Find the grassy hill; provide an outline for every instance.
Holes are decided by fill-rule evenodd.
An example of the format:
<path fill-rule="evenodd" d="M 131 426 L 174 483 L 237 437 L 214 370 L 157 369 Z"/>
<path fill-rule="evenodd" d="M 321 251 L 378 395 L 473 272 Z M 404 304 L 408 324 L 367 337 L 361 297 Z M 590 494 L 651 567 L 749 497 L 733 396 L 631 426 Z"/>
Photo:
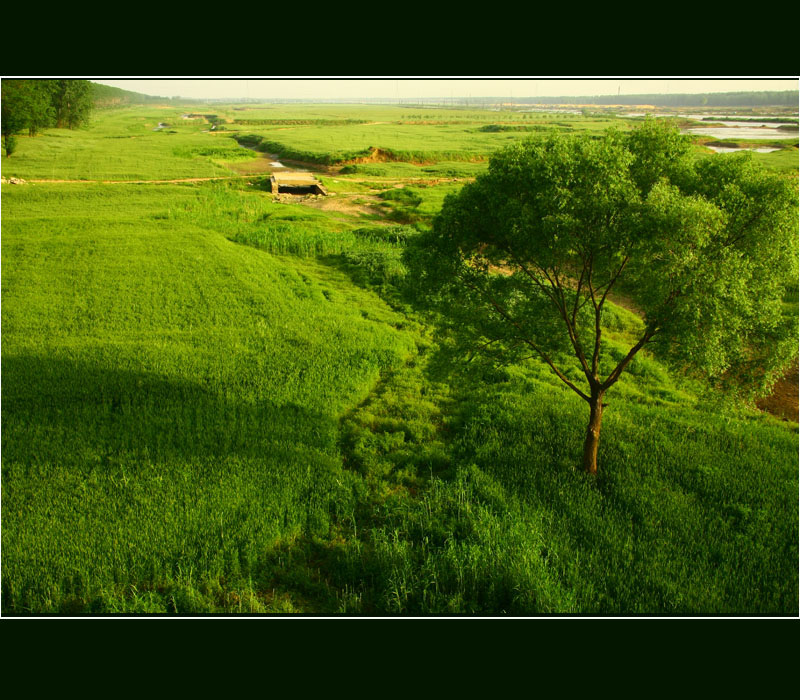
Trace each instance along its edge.
<path fill-rule="evenodd" d="M 295 612 L 373 614 L 445 613 L 798 614 L 798 425 L 715 397 L 646 354 L 634 360 L 605 416 L 597 480 L 578 472 L 586 418 L 584 405 L 537 363 L 494 369 L 458 363 L 438 344 L 434 321 L 419 314 L 403 297 L 401 252 L 415 225 L 424 227 L 458 181 L 425 182 L 457 164 L 364 163 L 351 173 L 324 175 L 333 197 L 292 203 L 273 202 L 260 177 L 240 177 L 233 167 L 257 156 L 199 122 L 177 122 L 180 112 L 136 107 L 98 113 L 88 131 L 51 130 L 37 139 L 21 139 L 18 152 L 3 162 L 3 176 L 85 181 L 2 186 L 2 602 L 4 614 L 100 612 Z M 614 306 L 604 337 L 622 347 L 642 323 L 633 312 Z M 154 180 L 209 176 L 231 178 L 215 182 L 103 184 L 101 179 Z M 306 118 L 309 111 L 283 109 L 281 118 Z M 153 131 L 163 120 L 174 124 L 174 134 Z M 338 118 L 358 119 L 350 106 Z"/>
<path fill-rule="evenodd" d="M 156 103 L 169 103 L 175 101 L 171 98 L 158 97 L 136 92 L 98 83 L 91 82 L 92 94 L 92 100 L 95 108 L 100 109 L 115 108 L 123 106 L 136 105 L 144 105 Z M 186 101 L 181 99 L 180 102 Z"/>
<path fill-rule="evenodd" d="M 5 609 L 48 610 L 128 593 L 129 587 L 183 580 L 196 586 L 230 575 L 233 560 L 249 570 L 269 548 L 302 532 L 327 532 L 330 510 L 340 506 L 338 493 L 348 482 L 337 451 L 337 421 L 343 412 L 366 397 L 382 372 L 402 364 L 415 350 L 412 336 L 395 328 L 403 320 L 375 296 L 356 288 L 341 274 L 309 261 L 284 260 L 232 242 L 183 218 L 171 220 L 168 211 L 198 198 L 191 187 L 106 186 L 81 189 L 61 185 L 20 188 L 4 193 L 3 282 L 3 588 Z"/>

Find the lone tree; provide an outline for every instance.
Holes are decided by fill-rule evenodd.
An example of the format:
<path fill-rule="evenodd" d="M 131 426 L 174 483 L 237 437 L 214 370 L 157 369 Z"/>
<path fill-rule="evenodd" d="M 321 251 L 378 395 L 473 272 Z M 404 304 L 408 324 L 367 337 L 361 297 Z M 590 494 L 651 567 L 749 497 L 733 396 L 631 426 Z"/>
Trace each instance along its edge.
<path fill-rule="evenodd" d="M 675 360 L 678 366 L 755 395 L 766 392 L 797 351 L 797 314 L 783 302 L 797 282 L 797 179 L 765 172 L 746 154 L 692 158 L 688 141 L 665 123 L 650 121 L 627 134 L 609 130 L 601 138 L 556 136 L 513 146 L 493 156 L 487 173 L 447 198 L 430 232 L 421 236 L 406 255 L 419 295 L 441 311 L 445 324 L 469 345 L 510 362 L 536 356 L 589 405 L 590 416 L 583 451 L 583 469 L 595 474 L 605 397 L 640 350 L 648 346 Z M 609 296 L 622 290 L 642 313 L 643 333 L 624 356 L 613 356 L 602 335 Z"/>

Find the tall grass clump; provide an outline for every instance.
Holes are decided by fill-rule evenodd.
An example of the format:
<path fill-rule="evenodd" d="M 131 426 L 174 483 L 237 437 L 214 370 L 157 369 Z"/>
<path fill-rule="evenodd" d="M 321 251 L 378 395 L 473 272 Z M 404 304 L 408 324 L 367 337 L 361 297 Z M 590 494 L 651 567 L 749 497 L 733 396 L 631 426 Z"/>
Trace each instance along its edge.
<path fill-rule="evenodd" d="M 416 229 L 407 226 L 355 227 L 332 219 L 329 214 L 300 205 L 275 203 L 257 191 L 243 191 L 239 186 L 227 184 L 212 184 L 203 189 L 205 194 L 179 212 L 180 217 L 221 233 L 234 242 L 248 245 L 276 254 L 289 254 L 309 258 L 339 256 L 348 268 L 365 284 L 380 285 L 399 280 L 405 275 L 405 267 L 402 262 L 402 251 L 408 238 L 417 234 Z"/>

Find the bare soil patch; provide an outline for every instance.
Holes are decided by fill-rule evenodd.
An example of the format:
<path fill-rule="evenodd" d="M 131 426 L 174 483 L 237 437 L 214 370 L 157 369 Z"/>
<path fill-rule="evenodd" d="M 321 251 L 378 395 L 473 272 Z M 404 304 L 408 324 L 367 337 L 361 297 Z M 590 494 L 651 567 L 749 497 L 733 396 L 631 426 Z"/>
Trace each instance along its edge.
<path fill-rule="evenodd" d="M 333 211 L 353 215 L 384 216 L 384 212 L 379 207 L 364 203 L 364 200 L 369 201 L 380 202 L 380 198 L 369 195 L 359 194 L 360 195 L 348 196 L 340 195 L 317 198 L 310 198 L 302 202 L 308 206 L 325 211 Z"/>
<path fill-rule="evenodd" d="M 226 163 L 226 167 L 240 175 L 260 175 L 270 173 L 276 169 L 271 163 L 270 158 L 260 158 L 256 160 L 254 160 L 230 163 Z"/>
<path fill-rule="evenodd" d="M 770 413 L 783 419 L 798 422 L 799 393 L 798 389 L 799 371 L 797 362 L 775 385 L 771 394 L 757 402 L 757 406 L 762 410 Z"/>

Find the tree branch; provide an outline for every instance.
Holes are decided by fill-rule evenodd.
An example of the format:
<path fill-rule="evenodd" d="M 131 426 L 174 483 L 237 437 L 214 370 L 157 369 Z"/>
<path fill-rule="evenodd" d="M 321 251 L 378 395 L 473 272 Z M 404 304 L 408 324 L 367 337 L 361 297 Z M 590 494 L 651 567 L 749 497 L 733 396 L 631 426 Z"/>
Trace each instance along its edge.
<path fill-rule="evenodd" d="M 657 332 L 658 328 L 648 328 L 643 336 L 631 349 L 623 360 L 617 366 L 601 386 L 604 392 L 611 387 L 617 380 L 636 354 L 645 344 L 649 342 L 653 335 Z"/>
<path fill-rule="evenodd" d="M 583 306 L 579 304 L 580 294 L 584 278 L 586 274 L 588 266 L 587 260 L 581 254 L 583 265 L 580 277 L 577 283 L 575 301 L 573 307 L 571 318 L 573 326 L 575 325 L 578 310 Z"/>
<path fill-rule="evenodd" d="M 592 358 L 592 365 L 591 369 L 593 377 L 597 380 L 597 376 L 599 361 L 599 356 L 601 347 L 602 329 L 601 319 L 602 313 L 602 309 L 606 300 L 608 293 L 624 269 L 629 259 L 629 256 L 625 256 L 624 260 L 612 277 L 610 281 L 605 284 L 605 289 L 598 303 L 595 298 L 595 292 L 602 288 L 602 286 L 595 290 L 591 284 L 591 277 L 589 280 L 589 288 L 592 302 L 595 309 L 595 340 Z"/>
<path fill-rule="evenodd" d="M 478 294 L 483 296 L 501 317 L 515 327 L 519 331 L 521 335 L 519 339 L 533 349 L 550 367 L 559 378 L 577 394 L 586 401 L 590 403 L 590 398 L 583 392 L 557 368 L 549 356 L 534 343 L 527 336 L 519 323 L 489 294 L 462 278 L 462 282 L 468 287 Z"/>
<path fill-rule="evenodd" d="M 602 307 L 610 290 L 620 276 L 623 271 L 629 260 L 629 256 L 627 254 L 619 268 L 607 285 L 600 302 L 600 306 Z"/>
<path fill-rule="evenodd" d="M 534 264 L 548 280 L 553 290 L 552 294 L 542 282 L 535 277 L 527 267 L 514 253 L 508 246 L 504 250 L 528 277 L 541 288 L 555 306 L 566 326 L 570 340 L 576 356 L 589 380 L 590 372 L 584 351 L 577 336 L 575 328 L 568 315 L 566 301 L 561 283 L 555 270 L 552 279 L 545 269 L 535 263 Z"/>

